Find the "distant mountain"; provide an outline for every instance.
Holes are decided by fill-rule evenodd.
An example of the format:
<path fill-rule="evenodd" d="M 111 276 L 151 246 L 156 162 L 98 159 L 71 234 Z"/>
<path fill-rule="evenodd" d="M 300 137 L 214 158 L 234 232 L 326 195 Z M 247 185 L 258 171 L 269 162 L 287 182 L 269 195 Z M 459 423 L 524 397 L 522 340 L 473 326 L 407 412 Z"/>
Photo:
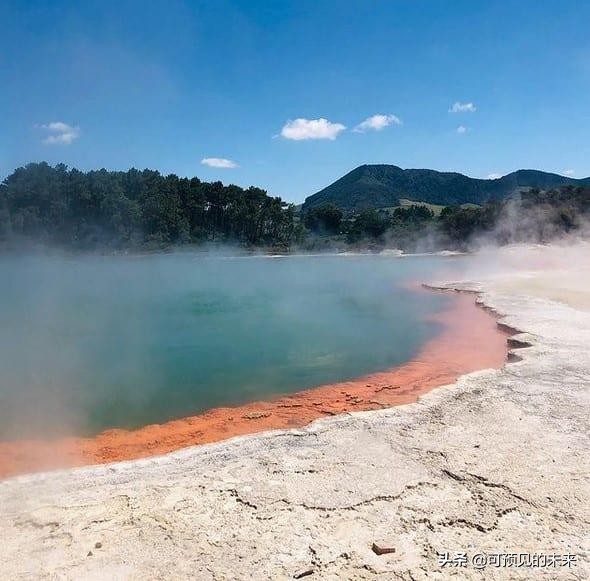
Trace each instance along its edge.
<path fill-rule="evenodd" d="M 590 185 L 590 178 L 575 179 L 551 173 L 534 170 L 519 170 L 497 179 L 479 179 L 452 172 L 442 172 L 426 169 L 405 169 L 392 165 L 361 165 L 330 185 L 306 199 L 303 207 L 304 211 L 325 204 L 332 203 L 345 210 L 359 210 L 365 208 L 389 207 L 398 205 L 400 198 L 442 205 L 457 205 L 467 203 L 481 204 L 487 201 L 502 199 L 516 191 L 533 187 L 545 189 L 571 184 L 580 185 Z"/>

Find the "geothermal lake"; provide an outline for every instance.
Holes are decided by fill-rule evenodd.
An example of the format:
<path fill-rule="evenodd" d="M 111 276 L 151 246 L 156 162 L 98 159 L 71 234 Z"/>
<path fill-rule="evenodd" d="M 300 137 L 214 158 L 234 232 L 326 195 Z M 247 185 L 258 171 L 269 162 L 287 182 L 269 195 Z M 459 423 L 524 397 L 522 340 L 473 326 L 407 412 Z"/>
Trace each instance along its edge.
<path fill-rule="evenodd" d="M 412 358 L 440 329 L 428 316 L 445 308 L 451 298 L 441 294 L 411 291 L 409 282 L 429 280 L 450 270 L 457 259 L 436 257 L 336 256 L 302 257 L 228 257 L 185 253 L 134 257 L 78 257 L 0 256 L 0 439 L 6 439 L 76 433 L 89 435 L 111 427 L 130 428 L 195 414 L 211 408 L 248 402 L 348 379 L 401 364 Z"/>

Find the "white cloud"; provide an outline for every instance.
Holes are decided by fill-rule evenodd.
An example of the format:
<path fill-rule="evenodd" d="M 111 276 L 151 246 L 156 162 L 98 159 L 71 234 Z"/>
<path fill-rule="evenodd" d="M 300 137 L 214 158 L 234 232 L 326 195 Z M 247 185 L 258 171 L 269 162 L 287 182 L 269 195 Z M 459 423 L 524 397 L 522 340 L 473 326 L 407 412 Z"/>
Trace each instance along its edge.
<path fill-rule="evenodd" d="M 43 140 L 44 144 L 52 145 L 56 144 L 61 145 L 69 145 L 74 141 L 79 138 L 81 131 L 78 126 L 73 126 L 63 122 L 58 121 L 40 125 L 38 127 L 45 131 L 47 135 Z"/>
<path fill-rule="evenodd" d="M 472 102 L 464 103 L 459 102 L 455 102 L 448 110 L 449 113 L 458 113 L 467 112 L 474 113 L 477 109 Z"/>
<path fill-rule="evenodd" d="M 324 118 L 316 119 L 311 119 L 299 118 L 294 120 L 289 120 L 283 127 L 281 131 L 281 136 L 286 139 L 295 140 L 322 139 L 334 140 L 340 133 L 346 129 L 345 125 L 338 123 L 333 123 Z"/>
<path fill-rule="evenodd" d="M 567 176 L 571 176 L 575 175 L 575 170 L 571 169 L 567 169 L 562 173 Z"/>
<path fill-rule="evenodd" d="M 464 134 L 468 132 L 469 130 L 469 128 L 465 126 L 461 125 L 457 127 L 456 132 L 459 134 Z"/>
<path fill-rule="evenodd" d="M 487 179 L 493 180 L 502 178 L 502 174 L 496 173 L 492 173 L 487 175 Z"/>
<path fill-rule="evenodd" d="M 402 125 L 402 121 L 395 115 L 391 114 L 387 115 L 381 114 L 377 114 L 367 118 L 353 129 L 354 132 L 365 132 L 371 130 L 379 131 L 392 124 L 398 125 Z"/>
<path fill-rule="evenodd" d="M 239 167 L 237 163 L 231 160 L 224 158 L 210 158 L 203 158 L 200 164 L 215 168 L 230 169 Z"/>

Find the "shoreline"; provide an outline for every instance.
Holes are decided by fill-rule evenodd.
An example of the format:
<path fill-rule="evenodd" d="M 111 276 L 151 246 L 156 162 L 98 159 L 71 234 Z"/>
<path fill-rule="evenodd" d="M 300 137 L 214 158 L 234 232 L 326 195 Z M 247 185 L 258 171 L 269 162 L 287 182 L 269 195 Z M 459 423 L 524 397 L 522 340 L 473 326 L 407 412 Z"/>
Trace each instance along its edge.
<path fill-rule="evenodd" d="M 233 437 L 280 429 L 301 428 L 320 418 L 360 411 L 378 410 L 415 402 L 422 395 L 437 387 L 454 383 L 460 376 L 482 369 L 499 368 L 507 361 L 508 349 L 507 338 L 514 333 L 498 324 L 496 315 L 477 303 L 474 294 L 456 292 L 450 308 L 431 317 L 443 326 L 438 335 L 426 342 L 417 355 L 407 362 L 391 369 L 366 375 L 352 380 L 325 385 L 268 400 L 253 402 L 233 407 L 214 408 L 200 414 L 129 430 L 112 428 L 92 437 L 65 437 L 49 441 L 23 440 L 0 442 L 0 479 L 29 473 L 139 459 L 166 454 L 183 448 L 226 440 Z M 446 292 L 423 285 L 431 291 Z"/>

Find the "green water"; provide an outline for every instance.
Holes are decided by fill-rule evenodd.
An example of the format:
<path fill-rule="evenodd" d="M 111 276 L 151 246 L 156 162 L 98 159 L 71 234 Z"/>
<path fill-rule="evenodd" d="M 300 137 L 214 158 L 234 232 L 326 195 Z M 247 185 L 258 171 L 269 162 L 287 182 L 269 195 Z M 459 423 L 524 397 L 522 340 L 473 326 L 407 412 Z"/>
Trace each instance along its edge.
<path fill-rule="evenodd" d="M 93 433 L 109 427 L 132 427 L 194 414 L 210 408 L 241 403 L 358 376 L 408 361 L 438 329 L 425 317 L 445 307 L 448 296 L 413 292 L 406 289 L 408 280 L 428 280 L 449 266 L 450 259 L 437 257 L 396 258 L 379 256 L 255 257 L 233 258 L 184 254 L 137 257 L 0 257 L 0 438 L 67 433 Z"/>

